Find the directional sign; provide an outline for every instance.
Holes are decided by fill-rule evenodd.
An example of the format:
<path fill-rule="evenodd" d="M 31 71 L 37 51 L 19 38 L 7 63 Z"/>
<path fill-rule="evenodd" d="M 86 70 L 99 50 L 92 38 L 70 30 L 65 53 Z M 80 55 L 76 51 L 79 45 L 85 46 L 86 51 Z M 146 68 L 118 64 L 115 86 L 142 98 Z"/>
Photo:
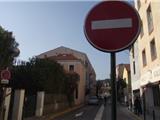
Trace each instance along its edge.
<path fill-rule="evenodd" d="M 103 1 L 92 8 L 89 12 L 86 18 L 84 26 L 84 29 L 87 40 L 96 48 L 102 51 L 107 52 L 115 52 L 120 51 L 129 47 L 137 38 L 139 34 L 140 30 L 140 19 L 139 15 L 135 9 L 129 4 L 123 1 Z"/>

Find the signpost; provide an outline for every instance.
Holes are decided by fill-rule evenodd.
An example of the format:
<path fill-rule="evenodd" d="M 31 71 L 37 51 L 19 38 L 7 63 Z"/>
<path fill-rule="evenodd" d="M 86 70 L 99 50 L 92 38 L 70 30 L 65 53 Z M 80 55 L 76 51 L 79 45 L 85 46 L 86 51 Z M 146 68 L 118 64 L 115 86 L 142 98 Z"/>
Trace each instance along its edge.
<path fill-rule="evenodd" d="M 2 91 L 2 96 L 1 95 L 0 97 L 3 97 L 0 99 L 2 100 L 0 104 L 0 108 L 1 106 L 0 111 L 0 119 L 4 120 L 2 119 L 4 119 L 4 102 L 6 94 L 6 89 L 5 85 L 9 84 L 9 79 L 11 78 L 11 74 L 9 70 L 8 71 L 8 67 L 7 69 L 1 71 L 0 76 L 0 89 L 2 90 L 1 93 Z"/>
<path fill-rule="evenodd" d="M 138 12 L 129 4 L 123 1 L 103 1 L 98 4 L 91 9 L 88 14 L 85 21 L 84 28 L 85 35 L 88 41 L 92 46 L 101 51 L 106 52 L 110 52 L 111 54 L 111 66 L 112 94 L 112 120 L 116 120 L 116 113 L 117 115 L 116 106 L 117 99 L 116 86 L 116 71 L 115 73 L 116 58 L 115 53 L 123 50 L 126 49 L 132 45 L 137 38 L 140 32 L 140 18 Z"/>
<path fill-rule="evenodd" d="M 11 74 L 9 70 L 3 70 L 1 73 L 1 84 L 8 84 L 9 82 L 10 77 L 11 79 Z"/>

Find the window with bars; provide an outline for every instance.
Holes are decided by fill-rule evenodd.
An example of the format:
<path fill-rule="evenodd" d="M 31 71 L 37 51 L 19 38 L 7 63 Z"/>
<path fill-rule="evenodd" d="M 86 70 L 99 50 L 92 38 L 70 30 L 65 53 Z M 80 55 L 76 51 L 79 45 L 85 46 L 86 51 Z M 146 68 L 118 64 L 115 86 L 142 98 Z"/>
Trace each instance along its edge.
<path fill-rule="evenodd" d="M 135 63 L 135 61 L 133 61 L 133 73 L 136 74 Z"/>
<path fill-rule="evenodd" d="M 142 58 L 143 66 L 144 68 L 147 64 L 146 53 L 145 48 L 142 52 Z"/>
<path fill-rule="evenodd" d="M 140 9 L 141 5 L 141 4 L 140 0 L 137 0 L 137 5 L 138 11 Z"/>
<path fill-rule="evenodd" d="M 155 39 L 153 39 L 150 43 L 150 47 L 151 57 L 152 61 L 156 59 L 157 57 L 157 53 L 156 48 Z"/>
<path fill-rule="evenodd" d="M 149 5 L 149 7 L 147 9 L 147 16 L 148 28 L 149 34 L 152 32 L 154 27 L 153 26 L 153 20 L 151 8 L 151 5 Z"/>
<path fill-rule="evenodd" d="M 69 71 L 74 71 L 74 65 L 69 65 Z"/>
<path fill-rule="evenodd" d="M 132 57 L 134 60 L 135 55 L 134 54 L 134 45 L 132 48 Z"/>

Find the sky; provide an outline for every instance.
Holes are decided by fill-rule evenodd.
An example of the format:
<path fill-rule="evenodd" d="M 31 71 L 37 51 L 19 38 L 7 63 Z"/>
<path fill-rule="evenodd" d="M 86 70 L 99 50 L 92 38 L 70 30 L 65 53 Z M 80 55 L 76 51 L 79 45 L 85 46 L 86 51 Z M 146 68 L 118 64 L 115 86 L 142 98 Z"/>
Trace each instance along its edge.
<path fill-rule="evenodd" d="M 97 79 L 102 79 L 109 78 L 110 72 L 110 53 L 105 53 L 98 50 L 92 47 L 88 42 L 85 37 L 83 28 L 85 19 L 87 14 L 91 8 L 100 1 L 88 1 L 80 0 L 82 1 L 69 0 L 71 1 L 63 0 L 58 1 L 53 0 L 47 1 L 38 0 L 32 1 L 16 1 L 10 0 L 4 1 L 0 0 L 0 24 L 5 30 L 12 31 L 15 38 L 18 43 L 19 43 L 20 55 L 17 59 L 23 60 L 27 60 L 32 57 L 61 46 L 67 47 L 78 51 L 86 53 L 96 73 Z M 126 50 L 121 52 L 116 53 L 116 64 L 125 63 L 129 63 L 129 52 L 130 51 Z"/>

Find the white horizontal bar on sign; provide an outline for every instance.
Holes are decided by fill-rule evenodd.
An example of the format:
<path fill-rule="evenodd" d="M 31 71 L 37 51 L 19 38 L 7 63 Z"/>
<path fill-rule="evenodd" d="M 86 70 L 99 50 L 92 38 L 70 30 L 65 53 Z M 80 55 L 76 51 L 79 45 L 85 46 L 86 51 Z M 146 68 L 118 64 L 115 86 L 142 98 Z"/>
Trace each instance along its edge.
<path fill-rule="evenodd" d="M 131 28 L 132 26 L 132 19 L 130 18 L 126 18 L 122 19 L 119 19 L 105 20 L 92 21 L 91 24 L 91 28 L 92 30 L 103 29 L 107 29 L 122 28 Z"/>

